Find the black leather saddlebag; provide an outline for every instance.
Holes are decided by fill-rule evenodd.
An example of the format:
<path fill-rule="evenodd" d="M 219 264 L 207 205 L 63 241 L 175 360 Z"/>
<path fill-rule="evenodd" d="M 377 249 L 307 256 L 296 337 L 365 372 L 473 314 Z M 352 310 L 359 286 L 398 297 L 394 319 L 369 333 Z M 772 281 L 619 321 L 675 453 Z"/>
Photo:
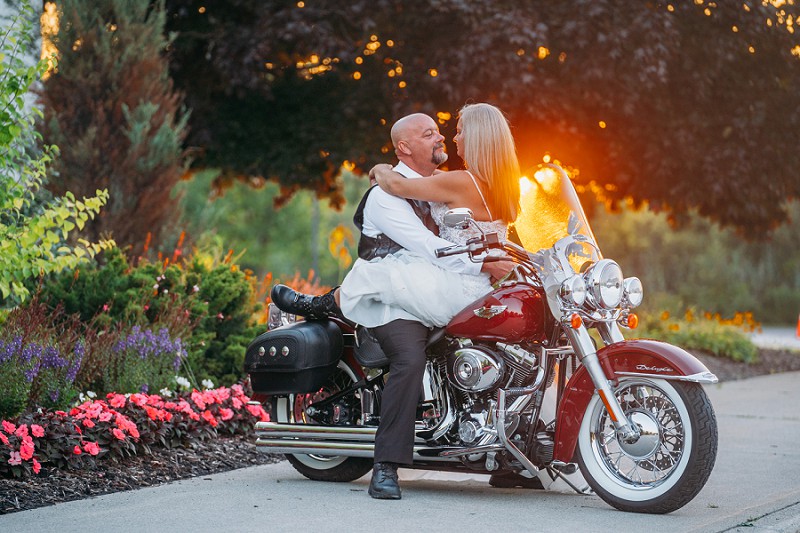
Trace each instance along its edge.
<path fill-rule="evenodd" d="M 250 343 L 246 352 L 244 369 L 250 375 L 253 392 L 272 395 L 277 394 L 313 392 L 319 390 L 336 367 L 342 355 L 343 337 L 340 329 L 336 324 L 327 320 L 294 323 L 271 330 L 260 335 Z"/>

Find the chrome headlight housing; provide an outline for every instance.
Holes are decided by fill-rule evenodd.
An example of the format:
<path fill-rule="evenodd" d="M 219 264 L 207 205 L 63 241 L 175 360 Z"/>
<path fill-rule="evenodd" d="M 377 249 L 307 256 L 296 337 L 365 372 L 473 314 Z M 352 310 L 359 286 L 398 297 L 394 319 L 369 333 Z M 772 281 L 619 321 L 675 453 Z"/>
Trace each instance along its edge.
<path fill-rule="evenodd" d="M 640 305 L 643 300 L 643 286 L 640 280 L 636 277 L 625 278 L 623 283 L 624 295 L 624 300 L 630 308 L 634 308 Z"/>
<path fill-rule="evenodd" d="M 562 283 L 559 294 L 562 300 L 571 305 L 579 307 L 585 302 L 587 289 L 584 279 L 579 275 L 573 275 Z"/>
<path fill-rule="evenodd" d="M 614 261 L 609 259 L 601 259 L 586 272 L 586 283 L 588 290 L 597 306 L 607 309 L 612 309 L 617 307 L 621 303 L 623 295 L 623 277 L 620 266 Z"/>

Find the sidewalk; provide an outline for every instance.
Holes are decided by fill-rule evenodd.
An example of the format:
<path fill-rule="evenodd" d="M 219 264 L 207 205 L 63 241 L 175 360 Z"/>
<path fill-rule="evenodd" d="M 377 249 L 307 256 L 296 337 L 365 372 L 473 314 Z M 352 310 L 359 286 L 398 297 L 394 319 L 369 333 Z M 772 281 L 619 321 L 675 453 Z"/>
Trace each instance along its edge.
<path fill-rule="evenodd" d="M 465 477 L 462 481 L 430 473 L 415 478 L 416 471 L 406 471 L 403 500 L 392 502 L 372 500 L 366 494 L 368 478 L 345 484 L 311 482 L 295 472 L 287 462 L 235 471 L 1 516 L 0 531 L 50 533 L 125 531 L 147 532 L 176 531 L 281 531 L 318 530 L 329 532 L 375 531 L 390 523 L 392 532 L 416 532 L 424 530 L 469 532 L 501 529 L 505 531 L 584 531 L 616 533 L 621 530 L 646 530 L 664 532 L 795 532 L 800 530 L 800 396 L 800 373 L 794 372 L 723 383 L 706 387 L 716 412 L 719 429 L 719 451 L 716 465 L 704 490 L 684 508 L 668 515 L 643 515 L 618 512 L 597 497 L 572 493 L 490 488 L 484 480 Z"/>

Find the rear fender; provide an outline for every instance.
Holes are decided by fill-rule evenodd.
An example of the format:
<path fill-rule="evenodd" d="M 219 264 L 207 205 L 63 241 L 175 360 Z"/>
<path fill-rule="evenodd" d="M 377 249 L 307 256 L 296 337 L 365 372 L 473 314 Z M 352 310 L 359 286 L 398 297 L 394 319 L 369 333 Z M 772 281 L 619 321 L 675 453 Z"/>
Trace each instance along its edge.
<path fill-rule="evenodd" d="M 715 383 L 719 380 L 705 365 L 687 351 L 667 343 L 650 340 L 626 340 L 601 348 L 597 353 L 601 367 L 610 381 L 615 382 L 621 377 L 634 375 L 661 379 L 687 381 L 702 383 Z M 571 463 L 573 457 L 579 430 L 587 407 L 595 391 L 592 379 L 584 366 L 580 366 L 567 383 L 562 399 L 557 411 L 557 420 L 555 437 L 554 460 Z"/>

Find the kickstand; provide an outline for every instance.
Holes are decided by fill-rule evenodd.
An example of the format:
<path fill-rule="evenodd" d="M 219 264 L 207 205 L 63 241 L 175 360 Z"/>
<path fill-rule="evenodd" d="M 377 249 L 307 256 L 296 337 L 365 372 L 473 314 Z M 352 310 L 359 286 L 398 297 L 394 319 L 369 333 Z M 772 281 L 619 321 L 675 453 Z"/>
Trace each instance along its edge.
<path fill-rule="evenodd" d="M 556 476 L 561 479 L 566 483 L 577 493 L 583 495 L 590 495 L 594 493 L 589 486 L 585 489 L 580 489 L 567 478 L 564 474 L 557 470 L 551 467 L 545 468 L 554 480 Z"/>

